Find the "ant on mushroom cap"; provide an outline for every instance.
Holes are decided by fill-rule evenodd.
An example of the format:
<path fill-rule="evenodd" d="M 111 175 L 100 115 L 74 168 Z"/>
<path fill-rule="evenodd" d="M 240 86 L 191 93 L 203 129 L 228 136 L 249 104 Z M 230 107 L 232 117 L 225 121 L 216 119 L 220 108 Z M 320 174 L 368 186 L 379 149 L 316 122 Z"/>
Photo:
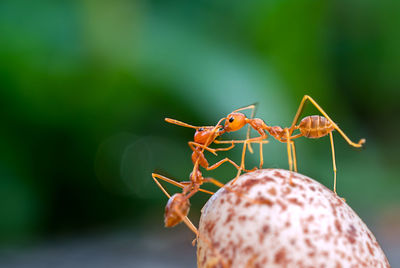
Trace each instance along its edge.
<path fill-rule="evenodd" d="M 248 118 L 242 113 L 238 113 L 238 111 L 248 109 L 254 109 L 253 105 L 236 110 L 228 115 L 224 128 L 225 132 L 231 132 L 236 131 L 248 124 L 262 136 L 245 140 L 240 168 L 244 168 L 245 148 L 247 143 L 266 139 L 270 135 L 279 141 L 287 144 L 288 160 L 290 170 L 297 172 L 297 165 L 295 145 L 293 140 L 300 137 L 304 137 L 316 139 L 325 136 L 329 134 L 330 138 L 332 153 L 334 177 L 334 191 L 336 194 L 336 166 L 332 131 L 335 130 L 345 139 L 348 144 L 359 149 L 365 143 L 365 139 L 360 139 L 358 143 L 352 142 L 345 134 L 318 104 L 318 103 L 309 96 L 305 95 L 300 104 L 292 124 L 289 128 L 282 128 L 279 126 L 268 126 L 262 119 L 256 118 Z M 296 125 L 303 110 L 306 101 L 311 102 L 323 116 L 314 115 L 305 117 Z M 260 168 L 262 168 L 263 162 L 262 145 L 260 142 Z M 292 135 L 295 130 L 299 130 L 301 132 L 292 136 Z M 230 141 L 221 141 L 217 143 L 226 143 Z M 240 169 L 236 178 L 240 175 Z"/>

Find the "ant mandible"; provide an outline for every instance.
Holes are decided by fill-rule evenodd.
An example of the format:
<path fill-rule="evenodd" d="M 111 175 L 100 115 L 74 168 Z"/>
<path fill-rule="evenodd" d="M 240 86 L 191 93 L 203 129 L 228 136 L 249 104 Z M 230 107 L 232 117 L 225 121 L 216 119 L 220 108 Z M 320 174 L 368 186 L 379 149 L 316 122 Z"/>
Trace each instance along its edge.
<path fill-rule="evenodd" d="M 332 152 L 334 179 L 334 191 L 336 194 L 336 171 L 337 173 L 335 158 L 334 145 L 332 131 L 335 130 L 345 139 L 348 144 L 359 149 L 365 143 L 365 139 L 360 139 L 358 143 L 352 142 L 345 134 L 327 114 L 318 104 L 318 103 L 309 96 L 305 95 L 300 104 L 291 126 L 288 128 L 282 128 L 279 126 L 268 126 L 262 119 L 256 118 L 248 118 L 242 113 L 237 112 L 246 109 L 254 109 L 253 105 L 236 110 L 228 115 L 224 128 L 225 132 L 231 132 L 236 131 L 248 124 L 261 135 L 255 138 L 247 139 L 244 144 L 242 155 L 242 159 L 240 168 L 244 168 L 245 148 L 247 142 L 252 142 L 266 139 L 268 134 L 272 136 L 280 142 L 287 143 L 287 147 L 289 167 L 292 172 L 293 168 L 297 173 L 297 165 L 295 145 L 293 140 L 300 137 L 313 138 L 313 139 L 320 138 L 329 134 Z M 296 125 L 304 108 L 306 101 L 311 102 L 319 111 L 324 116 L 315 115 L 304 117 L 297 126 Z M 260 144 L 260 169 L 263 165 L 262 144 Z M 292 136 L 292 135 L 295 130 L 299 130 L 301 132 Z M 219 142 L 220 143 L 226 143 L 225 141 Z"/>

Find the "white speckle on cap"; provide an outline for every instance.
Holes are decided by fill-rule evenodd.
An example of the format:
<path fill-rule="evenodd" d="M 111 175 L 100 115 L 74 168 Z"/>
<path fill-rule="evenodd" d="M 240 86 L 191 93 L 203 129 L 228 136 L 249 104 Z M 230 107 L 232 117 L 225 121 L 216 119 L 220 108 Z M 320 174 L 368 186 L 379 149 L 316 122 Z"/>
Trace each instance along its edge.
<path fill-rule="evenodd" d="M 266 169 L 244 174 L 236 181 L 234 185 L 230 182 L 211 197 L 202 210 L 202 215 L 200 220 L 197 256 L 198 256 L 198 267 L 342 267 L 391 267 L 374 236 L 357 214 L 340 198 L 324 186 L 314 180 L 303 175 L 285 170 L 275 169 Z M 290 176 L 294 182 L 290 185 Z"/>

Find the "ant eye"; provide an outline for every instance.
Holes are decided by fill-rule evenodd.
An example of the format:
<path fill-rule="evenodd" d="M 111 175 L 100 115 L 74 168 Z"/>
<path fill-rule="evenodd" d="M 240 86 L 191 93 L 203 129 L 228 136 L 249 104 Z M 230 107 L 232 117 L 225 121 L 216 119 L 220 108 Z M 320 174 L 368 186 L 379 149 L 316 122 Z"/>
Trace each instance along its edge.
<path fill-rule="evenodd" d="M 205 129 L 203 128 L 199 128 L 198 131 L 203 131 Z"/>
<path fill-rule="evenodd" d="M 231 123 L 234 121 L 234 117 L 230 117 L 229 120 L 230 124 Z"/>
<path fill-rule="evenodd" d="M 219 131 L 223 131 L 224 129 L 222 126 L 219 130 Z"/>

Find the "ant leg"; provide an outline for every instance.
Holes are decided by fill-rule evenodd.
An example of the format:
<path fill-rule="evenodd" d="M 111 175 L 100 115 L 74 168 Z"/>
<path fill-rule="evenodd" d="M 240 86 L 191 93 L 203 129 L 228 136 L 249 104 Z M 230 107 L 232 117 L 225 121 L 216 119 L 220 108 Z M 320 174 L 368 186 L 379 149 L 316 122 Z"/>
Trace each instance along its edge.
<path fill-rule="evenodd" d="M 302 100 L 299 107 L 292 124 L 290 128 L 290 133 L 291 135 L 295 128 L 295 126 L 304 107 L 305 103 L 307 100 L 311 102 L 326 119 L 333 125 L 334 129 L 338 131 L 343 138 L 345 139 L 348 144 L 354 147 L 359 148 L 365 143 L 365 139 L 360 139 L 358 143 L 355 143 L 350 140 L 346 135 L 336 124 L 327 114 L 318 104 L 318 103 L 309 96 L 305 95 Z"/>
<path fill-rule="evenodd" d="M 303 135 L 304 134 L 300 133 L 292 136 L 290 136 L 291 141 L 292 140 L 303 136 Z"/>
<path fill-rule="evenodd" d="M 214 154 L 214 155 L 218 155 L 215 153 L 216 149 L 213 149 L 206 146 L 202 144 L 197 143 L 192 141 L 189 141 L 188 144 L 192 151 L 194 151 L 198 148 L 194 147 L 197 146 L 203 148 L 203 150 L 206 150 Z"/>
<path fill-rule="evenodd" d="M 156 178 L 155 179 L 153 175 L 153 179 L 157 185 L 163 192 L 168 198 L 172 198 L 171 197 L 167 191 L 165 189 L 159 182 Z"/>
<path fill-rule="evenodd" d="M 173 180 L 161 175 L 154 173 L 152 173 L 153 180 L 158 184 L 159 184 L 157 178 L 167 182 L 176 186 L 183 189 L 187 185 L 191 182 L 187 182 L 179 183 Z M 204 189 L 201 189 L 200 187 L 199 191 L 213 195 L 214 193 Z"/>
<path fill-rule="evenodd" d="M 242 156 L 240 167 L 240 170 L 239 168 L 236 176 L 232 183 L 233 184 L 234 184 L 240 175 L 242 170 L 245 170 L 246 172 L 245 165 L 245 159 L 246 147 L 248 143 L 253 142 L 260 141 L 258 142 L 263 142 L 264 137 L 263 136 L 259 136 L 259 137 L 249 139 L 244 141 L 243 145 Z"/>
<path fill-rule="evenodd" d="M 295 139 L 303 136 L 303 134 L 301 133 L 291 136 L 289 136 L 290 131 L 291 130 L 286 128 L 284 129 L 286 132 L 286 140 L 284 139 L 278 139 L 280 142 L 285 143 L 290 143 L 290 146 L 288 145 L 287 144 L 288 156 L 289 167 L 291 168 L 293 167 L 295 172 L 297 172 L 297 162 L 295 145 L 293 139 Z M 290 164 L 291 160 L 292 158 L 292 164 Z"/>
<path fill-rule="evenodd" d="M 240 174 L 242 169 L 245 167 L 245 162 L 244 164 L 245 158 L 247 143 L 247 141 L 246 141 L 243 143 L 242 154 L 240 168 L 238 174 Z"/>
<path fill-rule="evenodd" d="M 231 163 L 236 169 L 239 169 L 240 168 L 235 162 L 228 158 L 225 158 L 221 160 L 211 166 L 207 167 L 206 170 L 212 170 L 217 168 L 224 163 L 227 162 Z"/>
<path fill-rule="evenodd" d="M 259 136 L 259 137 L 252 138 L 248 140 L 215 140 L 214 143 L 219 144 L 224 144 L 235 143 L 233 144 L 241 143 L 245 143 L 247 141 L 249 143 L 261 143 L 266 144 L 270 142 L 268 140 L 260 139 L 263 136 Z M 216 150 L 218 150 L 217 148 Z"/>
<path fill-rule="evenodd" d="M 285 129 L 286 135 L 286 141 L 287 145 L 288 159 L 290 171 L 293 171 L 293 167 L 292 152 L 292 143 L 290 137 L 289 129 L 287 128 Z M 291 172 L 290 175 L 289 181 L 290 185 L 293 185 L 293 181 L 292 178 L 293 174 Z"/>
<path fill-rule="evenodd" d="M 214 193 L 214 192 L 199 188 L 198 191 L 199 191 L 210 194 L 211 195 L 215 194 Z M 182 183 L 180 184 L 187 186 L 193 183 L 191 182 L 193 181 L 183 181 L 179 183 Z"/>
<path fill-rule="evenodd" d="M 178 211 L 178 212 L 180 215 L 180 217 L 184 216 L 182 219 L 183 221 L 188 227 L 196 236 L 197 237 L 198 237 L 198 233 L 197 229 L 187 216 L 185 216 L 182 214 Z"/>
<path fill-rule="evenodd" d="M 232 183 L 233 184 L 234 184 L 240 175 L 242 170 L 243 170 L 245 165 L 244 162 L 246 150 L 247 142 L 246 140 L 243 144 L 242 155 L 242 157 L 240 167 L 237 172 L 237 174 L 235 178 Z"/>
<path fill-rule="evenodd" d="M 291 149 L 291 143 L 290 138 L 289 129 L 285 129 L 286 131 L 286 137 L 287 149 L 288 157 L 289 167 L 290 171 L 293 171 L 293 165 Z"/>
<path fill-rule="evenodd" d="M 253 104 L 251 105 L 234 110 L 233 112 L 236 112 L 244 110 L 251 109 L 252 111 L 250 119 L 253 119 L 255 115 L 256 105 L 258 104 Z M 250 135 L 251 127 L 249 124 L 246 135 L 246 140 L 248 140 L 250 139 Z M 248 146 L 250 153 L 253 153 L 253 150 L 250 143 Z"/>
<path fill-rule="evenodd" d="M 286 128 L 284 129 L 286 132 L 286 140 L 284 139 L 278 139 L 279 141 L 283 143 L 287 143 L 289 142 L 290 144 L 291 145 L 287 147 L 288 152 L 288 156 L 289 166 L 293 166 L 295 172 L 297 172 L 297 162 L 295 145 L 293 140 L 297 138 L 301 137 L 304 135 L 301 133 L 291 136 L 288 136 L 288 130 L 290 133 L 290 130 Z M 292 160 L 293 158 L 292 165 L 290 165 L 290 159 L 291 159 L 290 155 L 292 155 Z M 290 150 L 289 148 L 290 147 Z"/>
<path fill-rule="evenodd" d="M 305 102 L 309 96 L 308 95 L 304 95 L 302 99 L 295 116 L 291 126 L 289 129 L 290 129 L 289 133 L 292 134 L 295 128 L 295 126 L 297 123 L 302 112 L 303 111 Z"/>
<path fill-rule="evenodd" d="M 217 151 L 228 151 L 234 148 L 235 146 L 234 141 L 233 143 L 232 141 L 231 146 L 224 148 L 219 148 L 213 150 Z"/>
<path fill-rule="evenodd" d="M 157 178 L 165 181 L 178 187 L 182 188 L 186 187 L 184 185 L 173 180 L 161 175 L 154 173 L 152 173 L 152 176 L 154 180 L 157 180 Z"/>
<path fill-rule="evenodd" d="M 247 129 L 246 135 L 246 139 L 249 140 L 250 138 L 251 126 L 249 125 Z M 256 109 L 255 110 L 256 106 L 255 104 L 253 105 L 251 106 L 253 106 L 251 115 L 250 119 L 253 119 L 255 115 Z M 250 142 L 248 145 L 249 152 L 252 154 L 253 154 L 253 150 Z M 262 146 L 261 143 L 260 146 Z"/>
<path fill-rule="evenodd" d="M 197 229 L 189 219 L 188 217 L 183 215 L 184 214 L 180 214 L 181 217 L 184 222 L 188 227 L 196 236 L 197 238 L 198 234 L 198 233 Z M 169 199 L 171 198 L 171 197 L 167 191 L 165 189 L 158 181 L 158 180 L 153 177 L 154 180 L 158 186 Z M 176 212 L 180 213 L 179 211 Z"/>
<path fill-rule="evenodd" d="M 260 152 L 260 169 L 262 169 L 263 163 L 264 162 L 263 159 L 263 149 L 262 144 L 264 144 L 260 142 L 259 147 L 260 145 L 260 150 L 259 148 Z"/>
<path fill-rule="evenodd" d="M 291 144 L 292 148 L 293 160 L 294 167 L 294 171 L 297 172 L 297 166 L 296 151 L 294 141 L 292 141 Z"/>
<path fill-rule="evenodd" d="M 335 152 L 334 148 L 333 135 L 331 131 L 329 134 L 330 135 L 330 139 L 332 152 L 333 168 L 334 174 L 334 193 L 337 194 L 336 189 L 336 171 L 337 173 L 335 158 Z"/>
<path fill-rule="evenodd" d="M 213 184 L 221 188 L 223 188 L 225 185 L 217 180 L 212 178 L 204 178 L 204 182 L 208 182 Z"/>
<path fill-rule="evenodd" d="M 207 167 L 206 170 L 213 170 L 217 168 L 224 163 L 227 162 L 231 163 L 235 168 L 239 170 L 240 168 L 235 162 L 228 158 L 225 158 L 221 160 L 211 166 Z M 250 172 L 254 170 L 248 170 L 243 168 L 243 170 L 246 172 Z"/>
<path fill-rule="evenodd" d="M 238 178 L 242 170 L 243 170 L 247 172 L 249 171 L 244 168 L 244 163 L 246 148 L 247 144 L 253 143 L 260 143 L 260 168 L 262 168 L 263 162 L 263 157 L 262 152 L 263 154 L 262 148 L 262 144 L 270 142 L 267 140 L 265 140 L 265 137 L 261 136 L 258 137 L 253 138 L 246 140 L 240 140 L 220 141 L 216 140 L 213 142 L 218 144 L 231 143 L 241 143 L 245 144 L 243 146 L 241 166 L 241 168 L 238 172 L 235 180 Z"/>

